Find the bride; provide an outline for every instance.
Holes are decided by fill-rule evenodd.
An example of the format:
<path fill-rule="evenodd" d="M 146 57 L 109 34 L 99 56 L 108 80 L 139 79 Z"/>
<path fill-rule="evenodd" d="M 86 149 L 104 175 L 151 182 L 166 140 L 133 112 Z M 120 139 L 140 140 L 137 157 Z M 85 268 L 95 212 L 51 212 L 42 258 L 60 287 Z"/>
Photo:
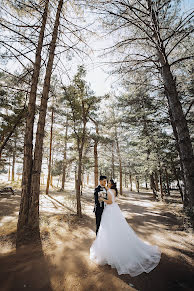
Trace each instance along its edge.
<path fill-rule="evenodd" d="M 138 275 L 144 272 L 148 273 L 154 269 L 158 264 L 161 257 L 161 253 L 158 247 L 150 245 L 146 242 L 142 241 L 128 224 L 123 215 L 118 205 L 115 201 L 115 199 L 118 193 L 116 185 L 113 180 L 109 181 L 107 189 L 107 200 L 101 197 L 100 197 L 99 201 L 104 201 L 106 205 L 102 215 L 100 227 L 97 236 L 90 249 L 90 259 L 100 265 L 109 264 L 112 268 L 116 268 L 119 275 L 124 274 L 129 274 L 133 277 Z"/>

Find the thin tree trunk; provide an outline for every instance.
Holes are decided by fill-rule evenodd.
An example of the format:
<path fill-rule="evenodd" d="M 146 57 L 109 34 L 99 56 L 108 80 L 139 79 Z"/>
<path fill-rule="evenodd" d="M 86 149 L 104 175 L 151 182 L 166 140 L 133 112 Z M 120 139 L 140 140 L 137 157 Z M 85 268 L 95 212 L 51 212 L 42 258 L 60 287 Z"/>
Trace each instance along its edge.
<path fill-rule="evenodd" d="M 156 191 L 159 191 L 158 178 L 158 174 L 156 170 L 155 172 L 155 176 L 154 174 L 155 178 L 155 185 Z"/>
<path fill-rule="evenodd" d="M 165 170 L 166 178 L 167 192 L 170 197 L 170 190 L 169 181 L 169 177 L 168 172 L 166 167 Z"/>
<path fill-rule="evenodd" d="M 94 177 L 95 187 L 97 187 L 98 183 L 98 143 L 97 139 L 95 139 L 94 144 L 94 163 L 95 161 L 94 169 Z M 96 129 L 96 133 L 97 137 L 99 133 L 98 127 L 98 124 L 96 123 L 95 122 Z"/>
<path fill-rule="evenodd" d="M 12 182 L 15 180 L 15 167 L 16 153 L 16 135 L 14 138 L 14 148 L 13 153 L 12 168 L 12 180 L 11 178 Z"/>
<path fill-rule="evenodd" d="M 114 154 L 114 143 L 112 143 L 112 178 L 115 179 L 115 162 L 114 159 L 115 161 Z"/>
<path fill-rule="evenodd" d="M 45 0 L 45 5 L 39 37 L 35 60 L 30 93 L 28 107 L 28 113 L 26 121 L 26 125 L 24 141 L 24 155 L 23 168 L 22 185 L 22 189 L 20 207 L 18 222 L 17 227 L 17 231 L 16 248 L 24 240 L 24 236 L 26 233 L 26 229 L 28 229 L 29 210 L 31 201 L 31 194 L 30 192 L 31 184 L 32 164 L 33 160 L 32 156 L 33 146 L 33 131 L 35 114 L 36 98 L 37 88 L 40 71 L 41 63 L 41 51 L 42 51 L 44 35 L 47 18 L 49 0 Z"/>
<path fill-rule="evenodd" d="M 50 186 L 53 187 L 53 177 L 54 176 L 50 175 Z"/>
<path fill-rule="evenodd" d="M 94 140 L 94 182 L 95 188 L 98 184 L 98 170 L 99 172 L 98 165 L 98 139 L 99 131 L 98 122 L 92 118 L 90 116 L 90 118 L 95 125 L 96 131 L 96 136 Z"/>
<path fill-rule="evenodd" d="M 79 141 L 81 140 L 77 140 L 77 147 L 79 156 L 78 161 L 78 170 L 77 185 L 76 189 L 77 207 L 77 213 L 78 217 L 82 217 L 81 205 L 81 201 L 80 197 L 81 193 L 81 187 L 82 169 L 82 162 L 83 152 L 85 141 L 86 129 L 86 125 L 87 119 L 86 121 L 85 114 L 84 105 L 82 102 L 83 110 L 83 128 L 81 142 Z"/>
<path fill-rule="evenodd" d="M 75 189 L 77 191 L 77 168 L 75 167 L 74 175 L 74 179 Z M 77 196 L 77 192 L 76 193 Z"/>
<path fill-rule="evenodd" d="M 115 126 L 115 138 L 117 147 L 117 151 L 119 160 L 119 169 L 120 185 L 120 195 L 124 194 L 121 192 L 123 192 L 122 189 L 122 161 L 120 151 L 119 143 L 118 138 L 117 129 Z"/>
<path fill-rule="evenodd" d="M 0 138 L 0 142 L 1 146 L 3 145 L 4 141 L 4 135 L 3 132 Z M 2 151 L 3 147 L 0 151 L 0 161 L 2 156 Z"/>
<path fill-rule="evenodd" d="M 78 168 L 78 174 L 76 191 L 77 205 L 77 213 L 78 217 L 82 218 L 81 205 L 81 201 L 80 197 L 81 193 L 81 182 L 82 166 L 82 154 L 81 149 L 79 153 Z"/>
<path fill-rule="evenodd" d="M 127 173 L 125 171 L 125 187 L 128 188 Z"/>
<path fill-rule="evenodd" d="M 163 184 L 162 177 L 162 171 L 161 166 L 159 161 L 159 175 L 160 189 L 161 198 L 163 201 L 163 195 L 164 197 L 163 192 L 163 187 L 162 182 Z"/>
<path fill-rule="evenodd" d="M 10 181 L 10 158 L 9 156 L 9 161 L 8 174 L 8 181 Z"/>
<path fill-rule="evenodd" d="M 178 175 L 176 169 L 176 168 L 172 159 L 171 157 L 171 163 L 172 169 L 174 173 L 175 177 L 177 181 L 177 183 L 181 196 L 182 202 L 184 202 L 184 197 L 182 189 L 180 184 Z"/>
<path fill-rule="evenodd" d="M 51 171 L 50 180 L 50 186 L 53 187 L 53 178 L 52 173 Z M 54 165 L 53 161 L 54 157 L 54 148 L 52 152 L 52 156 L 51 160 L 52 160 L 51 164 L 51 168 L 53 168 L 53 163 Z"/>
<path fill-rule="evenodd" d="M 95 141 L 94 146 L 94 184 L 96 188 L 98 184 L 98 154 L 97 145 L 97 141 Z"/>
<path fill-rule="evenodd" d="M 147 177 L 145 177 L 145 182 L 146 190 L 148 190 L 148 188 Z"/>
<path fill-rule="evenodd" d="M 130 181 L 130 191 L 133 191 L 132 182 L 132 175 L 130 173 L 129 177 Z"/>
<path fill-rule="evenodd" d="M 60 181 L 60 174 L 57 182 L 57 189 Z"/>
<path fill-rule="evenodd" d="M 66 179 L 66 175 L 67 161 L 67 146 L 68 130 L 68 117 L 66 117 L 66 121 L 65 134 L 65 140 L 64 151 L 63 164 L 63 168 L 62 183 L 62 188 L 64 191 L 64 187 Z"/>
<path fill-rule="evenodd" d="M 136 186 L 136 190 L 139 194 L 139 177 L 137 176 L 135 178 Z"/>
<path fill-rule="evenodd" d="M 51 165 L 52 149 L 52 144 L 53 134 L 53 130 L 54 114 L 54 107 L 52 107 L 51 118 L 51 123 L 50 138 L 50 142 L 49 157 L 48 172 L 47 183 L 46 190 L 46 194 L 50 193 L 49 192 L 50 179 L 51 173 Z"/>
<path fill-rule="evenodd" d="M 150 176 L 150 188 L 151 188 L 153 192 L 153 197 L 155 201 L 157 197 L 157 192 L 154 178 L 154 174 L 152 173 Z"/>
<path fill-rule="evenodd" d="M 119 176 L 120 180 L 119 178 L 120 182 L 120 195 L 123 195 L 123 191 L 122 188 L 123 188 L 122 181 L 123 183 L 122 178 L 122 162 L 120 157 L 119 162 Z"/>
<path fill-rule="evenodd" d="M 81 180 L 80 191 L 81 197 L 83 193 L 83 181 L 84 171 L 83 169 L 83 173 L 81 175 Z"/>

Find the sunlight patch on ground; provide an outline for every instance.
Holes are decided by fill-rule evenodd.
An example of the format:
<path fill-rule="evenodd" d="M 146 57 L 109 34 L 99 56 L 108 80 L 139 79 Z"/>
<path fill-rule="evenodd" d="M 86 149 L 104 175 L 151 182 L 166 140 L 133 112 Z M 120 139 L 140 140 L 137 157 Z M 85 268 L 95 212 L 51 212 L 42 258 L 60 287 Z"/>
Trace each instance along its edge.
<path fill-rule="evenodd" d="M 11 242 L 3 242 L 5 243 L 0 242 L 0 253 L 3 254 L 9 253 L 14 250 L 15 250 L 15 248 Z"/>
<path fill-rule="evenodd" d="M 0 222 L 0 226 L 1 228 L 4 224 L 13 220 L 13 216 L 5 216 L 1 218 Z"/>
<path fill-rule="evenodd" d="M 90 261 L 89 254 L 90 247 L 96 236 L 95 231 L 95 215 L 93 211 L 94 204 L 93 189 L 89 187 L 85 188 L 81 197 L 83 218 L 79 219 L 76 215 L 76 200 L 75 193 L 72 187 L 72 183 L 68 183 L 64 192 L 50 191 L 49 196 L 44 193 L 40 195 L 40 228 L 43 252 L 50 268 L 51 280 L 53 290 L 62 290 L 60 286 L 66 286 L 65 291 L 82 290 L 88 285 L 88 278 L 91 284 L 90 290 L 99 283 L 99 288 L 102 288 L 101 281 L 107 280 L 111 280 L 112 284 L 121 288 L 117 290 L 130 290 L 116 275 L 116 270 L 111 270 L 108 266 L 100 267 Z M 182 258 L 191 265 L 192 261 L 191 251 L 193 235 L 184 231 L 179 231 L 173 227 L 178 227 L 175 220 L 175 226 L 172 221 L 175 217 L 168 215 L 173 212 L 173 207 L 160 202 L 153 202 L 148 194 L 133 195 L 126 197 L 119 197 L 118 202 L 123 214 L 127 219 L 129 224 L 136 232 L 141 239 L 153 245 L 158 245 L 164 254 L 173 260 L 175 258 Z M 19 195 L 18 198 L 13 196 L 11 200 L 3 198 L 6 206 L 10 208 L 8 214 L 5 208 L 1 221 L 4 229 L 5 237 L 0 244 L 1 253 L 6 253 L 12 251 L 15 247 L 10 240 L 10 235 L 16 231 L 19 205 Z"/>

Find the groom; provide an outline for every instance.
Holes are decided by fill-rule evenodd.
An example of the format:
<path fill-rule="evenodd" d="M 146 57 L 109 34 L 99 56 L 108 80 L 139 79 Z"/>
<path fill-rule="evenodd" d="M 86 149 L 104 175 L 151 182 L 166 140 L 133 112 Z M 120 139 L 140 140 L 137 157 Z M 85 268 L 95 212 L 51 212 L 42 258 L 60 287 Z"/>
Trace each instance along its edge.
<path fill-rule="evenodd" d="M 106 193 L 106 197 L 107 199 L 107 195 L 106 190 L 104 186 L 105 186 L 107 181 L 107 177 L 105 176 L 100 176 L 100 183 L 95 189 L 94 196 L 95 200 L 94 213 L 95 211 L 96 221 L 96 235 L 97 235 L 99 227 L 100 227 L 101 217 L 103 212 L 104 206 L 104 202 L 99 202 L 100 193 L 101 195 L 104 191 Z"/>

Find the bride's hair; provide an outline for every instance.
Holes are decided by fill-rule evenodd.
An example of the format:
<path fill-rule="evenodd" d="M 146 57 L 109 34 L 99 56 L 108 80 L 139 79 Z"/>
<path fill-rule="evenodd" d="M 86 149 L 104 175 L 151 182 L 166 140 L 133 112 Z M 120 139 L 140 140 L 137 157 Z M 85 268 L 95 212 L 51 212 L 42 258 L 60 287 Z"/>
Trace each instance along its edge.
<path fill-rule="evenodd" d="M 112 190 L 113 188 L 116 192 L 116 197 L 118 194 L 118 192 L 116 182 L 115 183 L 113 179 L 110 179 L 111 187 Z"/>

